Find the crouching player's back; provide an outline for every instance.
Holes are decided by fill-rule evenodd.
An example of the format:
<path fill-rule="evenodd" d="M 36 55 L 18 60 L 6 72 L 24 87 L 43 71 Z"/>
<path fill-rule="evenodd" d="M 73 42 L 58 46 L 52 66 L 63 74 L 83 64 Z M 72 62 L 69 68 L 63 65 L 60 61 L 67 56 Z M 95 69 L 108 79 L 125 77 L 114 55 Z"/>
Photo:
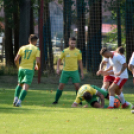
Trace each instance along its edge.
<path fill-rule="evenodd" d="M 21 47 L 18 52 L 17 57 L 16 55 L 14 62 L 15 60 L 15 64 L 19 67 L 18 76 L 18 84 L 15 90 L 14 99 L 13 105 L 16 106 L 20 106 L 21 103 L 24 99 L 27 93 L 27 91 L 32 82 L 32 81 L 34 74 L 34 69 L 38 70 L 39 69 L 40 61 L 40 53 L 39 48 L 35 46 L 37 43 L 37 39 L 38 39 L 35 35 L 31 34 L 33 35 L 30 35 L 29 40 L 29 44 Z M 21 59 L 20 65 L 19 66 L 19 61 L 20 57 Z M 23 89 L 21 92 L 22 87 Z"/>

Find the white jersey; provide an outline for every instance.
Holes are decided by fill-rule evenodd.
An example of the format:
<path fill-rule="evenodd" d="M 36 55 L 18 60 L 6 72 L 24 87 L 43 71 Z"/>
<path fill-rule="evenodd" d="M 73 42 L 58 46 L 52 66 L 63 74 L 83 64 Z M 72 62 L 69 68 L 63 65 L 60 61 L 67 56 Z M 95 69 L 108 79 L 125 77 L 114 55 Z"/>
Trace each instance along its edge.
<path fill-rule="evenodd" d="M 113 52 L 113 57 L 111 58 L 109 58 L 111 63 L 113 66 L 113 70 L 114 74 L 119 73 L 121 71 L 122 67 L 123 64 L 126 63 L 126 59 L 124 55 L 120 55 L 119 53 L 115 52 Z M 123 73 L 122 71 L 122 74 L 119 76 L 116 77 L 124 78 L 128 78 L 128 73 L 126 68 Z"/>
<path fill-rule="evenodd" d="M 111 65 L 112 67 L 112 65 L 109 58 L 104 58 L 103 61 L 107 62 L 106 65 L 105 70 L 107 70 Z M 114 78 L 114 75 L 110 75 L 108 76 L 113 76 Z M 113 73 L 113 70 L 108 71 L 111 72 L 112 71 Z"/>
<path fill-rule="evenodd" d="M 133 52 L 129 62 L 129 64 L 134 65 L 134 52 Z"/>

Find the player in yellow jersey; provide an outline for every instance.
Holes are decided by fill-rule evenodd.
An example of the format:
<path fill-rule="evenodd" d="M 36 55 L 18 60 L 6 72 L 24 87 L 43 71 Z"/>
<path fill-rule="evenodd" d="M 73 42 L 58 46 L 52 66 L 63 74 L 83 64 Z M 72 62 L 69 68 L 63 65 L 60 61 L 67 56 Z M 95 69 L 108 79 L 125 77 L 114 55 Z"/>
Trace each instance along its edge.
<path fill-rule="evenodd" d="M 52 104 L 57 104 L 59 99 L 62 94 L 63 89 L 66 83 L 68 82 L 69 78 L 71 78 L 76 90 L 76 95 L 79 88 L 80 78 L 80 76 L 78 70 L 78 64 L 79 64 L 81 72 L 82 79 L 84 77 L 83 74 L 82 56 L 82 54 L 80 50 L 75 47 L 76 45 L 76 39 L 73 37 L 72 36 L 69 40 L 69 47 L 63 50 L 59 59 L 57 63 L 57 73 L 59 76 L 60 72 L 60 68 L 59 68 L 62 61 L 64 58 L 64 62 L 62 74 L 61 74 L 59 87 L 58 87 L 56 95 L 55 100 Z"/>
<path fill-rule="evenodd" d="M 83 84 L 85 85 L 82 85 L 78 91 L 77 97 L 76 98 L 73 104 L 72 103 L 72 107 L 77 107 L 79 103 L 83 101 L 84 100 L 86 100 L 92 107 L 99 108 L 104 108 L 104 97 L 107 98 L 108 98 L 108 92 L 103 90 L 98 87 L 97 86 L 88 84 Z M 97 97 L 100 97 L 101 103 L 101 104 L 97 101 Z"/>
<path fill-rule="evenodd" d="M 40 65 L 40 51 L 38 47 L 36 46 L 38 38 L 33 34 L 31 34 L 29 38 L 29 44 L 21 47 L 18 52 L 16 56 L 14 62 L 15 60 L 15 64 L 19 67 L 18 76 L 18 84 L 15 90 L 13 105 L 18 107 L 21 106 L 21 103 L 24 99 L 27 93 L 27 91 L 32 82 L 33 77 L 34 73 L 34 69 L 38 70 Z M 20 57 L 21 59 L 20 65 L 19 66 L 19 61 Z"/>

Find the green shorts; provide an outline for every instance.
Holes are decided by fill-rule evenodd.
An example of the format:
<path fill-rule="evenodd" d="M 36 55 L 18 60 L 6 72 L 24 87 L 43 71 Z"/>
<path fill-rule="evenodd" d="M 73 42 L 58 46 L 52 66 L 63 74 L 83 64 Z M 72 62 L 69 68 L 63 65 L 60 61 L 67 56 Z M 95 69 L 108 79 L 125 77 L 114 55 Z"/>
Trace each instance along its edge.
<path fill-rule="evenodd" d="M 25 83 L 29 85 L 31 85 L 33 79 L 34 71 L 34 70 L 23 69 L 19 69 L 18 74 L 18 81 L 20 84 Z"/>
<path fill-rule="evenodd" d="M 64 71 L 63 69 L 60 79 L 60 81 L 58 82 L 66 84 L 68 82 L 69 78 L 71 78 L 73 83 L 80 83 L 80 76 L 78 70 L 74 71 Z"/>

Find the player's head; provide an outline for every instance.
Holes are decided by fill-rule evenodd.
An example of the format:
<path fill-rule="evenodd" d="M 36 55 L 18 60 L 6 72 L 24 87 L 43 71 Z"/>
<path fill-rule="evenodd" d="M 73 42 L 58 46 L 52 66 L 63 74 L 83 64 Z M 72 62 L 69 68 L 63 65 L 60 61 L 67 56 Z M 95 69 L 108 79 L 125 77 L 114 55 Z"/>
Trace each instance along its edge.
<path fill-rule="evenodd" d="M 38 37 L 34 34 L 31 34 L 29 38 L 29 43 L 35 45 L 37 44 Z"/>
<path fill-rule="evenodd" d="M 125 53 L 125 49 L 121 46 L 116 49 L 116 50 L 119 54 L 123 55 Z"/>
<path fill-rule="evenodd" d="M 92 96 L 89 92 L 86 92 L 83 94 L 83 98 L 88 102 L 91 100 Z"/>
<path fill-rule="evenodd" d="M 75 48 L 76 44 L 76 38 L 74 37 L 70 37 L 69 40 L 69 45 L 71 48 Z"/>
<path fill-rule="evenodd" d="M 109 58 L 111 56 L 111 52 L 105 47 L 103 47 L 100 52 L 100 55 L 104 56 L 105 58 Z"/>

